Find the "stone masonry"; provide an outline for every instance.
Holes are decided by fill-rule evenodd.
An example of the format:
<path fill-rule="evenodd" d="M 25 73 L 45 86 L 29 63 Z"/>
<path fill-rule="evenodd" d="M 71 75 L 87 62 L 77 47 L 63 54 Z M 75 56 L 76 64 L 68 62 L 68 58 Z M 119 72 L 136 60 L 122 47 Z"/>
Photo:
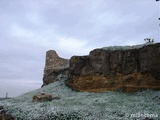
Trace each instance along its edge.
<path fill-rule="evenodd" d="M 54 82 L 58 80 L 60 76 L 60 73 L 69 67 L 69 61 L 70 60 L 59 57 L 57 53 L 55 52 L 57 51 L 51 50 L 50 50 L 46 52 L 46 59 L 44 72 L 43 81 L 43 85 L 41 86 L 47 85 Z"/>

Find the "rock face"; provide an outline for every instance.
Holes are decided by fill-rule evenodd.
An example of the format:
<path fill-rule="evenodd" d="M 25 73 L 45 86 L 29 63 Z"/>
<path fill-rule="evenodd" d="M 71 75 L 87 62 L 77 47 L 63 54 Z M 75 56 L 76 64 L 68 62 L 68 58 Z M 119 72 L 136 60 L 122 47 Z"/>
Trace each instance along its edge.
<path fill-rule="evenodd" d="M 49 50 L 48 52 L 47 50 L 46 56 L 46 60 L 43 79 L 43 85 L 41 86 L 44 86 L 54 82 L 60 79 L 61 75 L 61 73 L 64 73 L 66 68 L 70 67 L 69 66 L 69 61 L 70 60 L 59 57 L 57 53 L 55 53 L 57 52 L 53 50 Z"/>
<path fill-rule="evenodd" d="M 77 91 L 101 92 L 107 91 L 120 90 L 127 92 L 131 92 L 143 89 L 149 89 L 160 90 L 160 43 L 155 43 L 157 44 L 142 45 L 135 47 L 127 47 L 125 50 L 122 46 L 117 49 L 113 49 L 114 47 L 111 49 L 106 48 L 96 49 L 90 52 L 88 56 L 72 56 L 69 62 L 69 68 L 64 72 L 66 72 L 68 76 L 68 80 L 66 81 L 66 85 Z M 61 71 L 57 72 L 57 74 L 61 74 L 60 73 L 64 74 L 62 68 Z M 54 66 L 54 62 L 50 62 L 49 66 Z M 46 75 L 51 74 L 46 69 L 45 74 Z M 53 73 L 48 77 L 54 77 Z M 52 79 L 48 81 L 53 81 L 53 79 Z M 48 85 L 51 82 L 47 82 Z M 52 71 L 54 71 L 53 68 Z"/>
<path fill-rule="evenodd" d="M 127 92 L 131 92 L 143 89 L 149 89 L 160 90 L 160 45 L 158 42 L 157 44 L 153 44 L 144 46 L 140 48 L 114 50 L 96 49 L 90 52 L 89 56 L 73 56 L 70 60 L 70 75 L 66 83 L 69 86 L 73 89 L 77 91 L 101 92 L 106 91 L 121 90 Z"/>

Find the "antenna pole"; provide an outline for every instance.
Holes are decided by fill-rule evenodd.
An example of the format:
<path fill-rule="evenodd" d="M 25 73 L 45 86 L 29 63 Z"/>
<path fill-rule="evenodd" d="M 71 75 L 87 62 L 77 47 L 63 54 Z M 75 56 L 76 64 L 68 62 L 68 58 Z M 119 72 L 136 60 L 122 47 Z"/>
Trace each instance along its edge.
<path fill-rule="evenodd" d="M 6 92 L 6 100 L 8 97 L 8 92 Z"/>

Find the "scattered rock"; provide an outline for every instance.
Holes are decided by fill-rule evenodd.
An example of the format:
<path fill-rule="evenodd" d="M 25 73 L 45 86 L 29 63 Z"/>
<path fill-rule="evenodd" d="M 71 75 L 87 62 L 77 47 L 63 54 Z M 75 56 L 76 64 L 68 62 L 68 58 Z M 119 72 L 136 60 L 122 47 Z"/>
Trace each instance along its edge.
<path fill-rule="evenodd" d="M 15 120 L 15 119 L 11 114 L 7 114 L 3 107 L 4 106 L 0 106 L 0 120 Z"/>
<path fill-rule="evenodd" d="M 34 95 L 32 101 L 33 102 L 46 102 L 54 100 L 59 100 L 61 98 L 59 97 L 53 97 L 53 96 L 49 94 L 45 94 L 43 91 L 42 93 L 38 95 Z"/>
<path fill-rule="evenodd" d="M 43 93 L 39 95 L 34 95 L 32 101 L 33 102 L 45 102 L 52 101 L 52 95 Z"/>

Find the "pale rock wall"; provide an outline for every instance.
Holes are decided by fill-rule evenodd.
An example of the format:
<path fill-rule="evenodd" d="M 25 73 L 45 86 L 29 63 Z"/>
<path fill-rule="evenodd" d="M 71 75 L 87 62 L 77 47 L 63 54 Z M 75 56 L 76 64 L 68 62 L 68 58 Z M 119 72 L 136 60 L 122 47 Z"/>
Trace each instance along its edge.
<path fill-rule="evenodd" d="M 69 67 L 69 61 L 70 60 L 59 57 L 55 50 L 50 50 L 46 52 L 46 59 L 44 71 L 43 81 L 43 85 L 41 86 L 47 85 L 56 81 L 60 79 L 60 77 L 59 77 L 62 72 L 63 71 Z"/>

